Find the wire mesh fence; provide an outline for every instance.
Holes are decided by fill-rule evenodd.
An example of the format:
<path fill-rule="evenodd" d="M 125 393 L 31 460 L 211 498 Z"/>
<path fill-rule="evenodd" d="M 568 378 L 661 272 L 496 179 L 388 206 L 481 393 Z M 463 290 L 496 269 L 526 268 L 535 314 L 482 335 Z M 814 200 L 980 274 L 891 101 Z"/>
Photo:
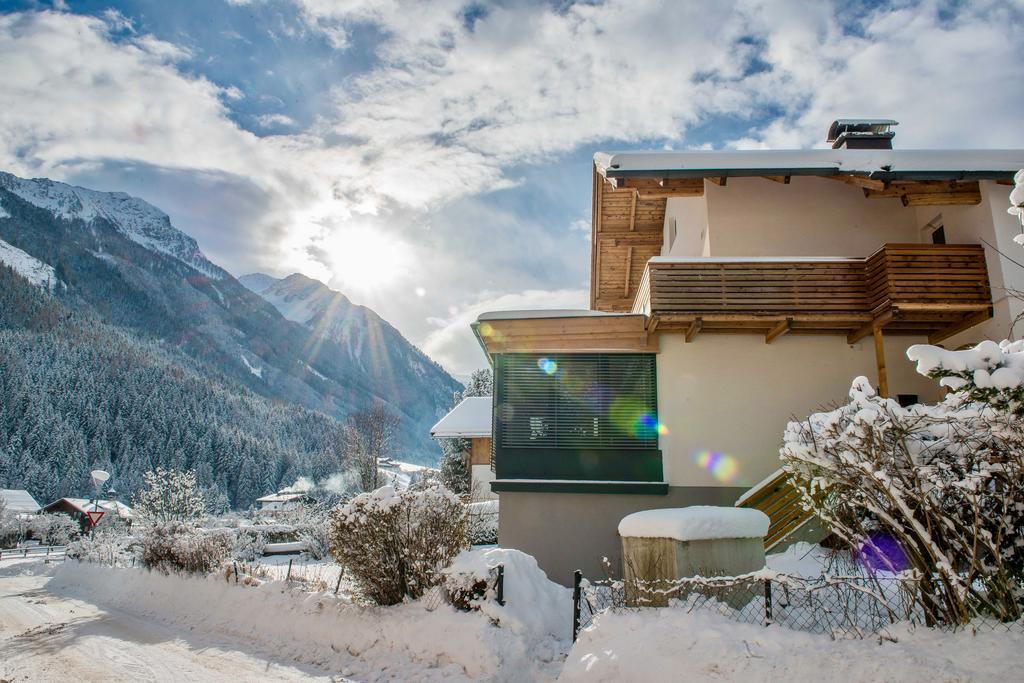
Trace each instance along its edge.
<path fill-rule="evenodd" d="M 628 610 L 671 605 L 689 610 L 710 610 L 738 622 L 768 626 L 776 625 L 796 630 L 828 635 L 834 638 L 861 638 L 885 633 L 894 623 L 902 622 L 933 627 L 956 628 L 935 623 L 922 607 L 919 579 L 901 577 L 857 576 L 825 576 L 807 578 L 767 572 L 760 572 L 738 577 L 698 577 L 657 581 L 585 580 L 577 571 L 574 584 L 574 642 L 580 630 L 589 626 L 597 615 L 608 610 Z M 971 628 L 993 630 L 1001 628 L 1024 630 L 1024 621 L 1005 622 L 979 615 L 971 624 Z"/>
<path fill-rule="evenodd" d="M 427 611 L 434 611 L 443 604 L 449 604 L 462 611 L 469 611 L 482 601 L 492 600 L 501 605 L 505 605 L 504 588 L 504 565 L 497 565 L 489 570 L 488 576 L 484 578 L 474 574 L 466 573 L 446 572 L 441 581 L 426 592 L 420 600 Z"/>

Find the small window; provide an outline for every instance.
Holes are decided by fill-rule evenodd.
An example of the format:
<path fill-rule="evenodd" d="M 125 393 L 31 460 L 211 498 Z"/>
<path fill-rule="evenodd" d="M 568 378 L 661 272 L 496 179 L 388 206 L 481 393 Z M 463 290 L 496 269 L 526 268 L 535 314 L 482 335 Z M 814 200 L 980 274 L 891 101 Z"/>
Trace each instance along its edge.
<path fill-rule="evenodd" d="M 940 225 L 932 231 L 931 236 L 932 244 L 941 245 L 946 244 L 946 238 L 944 230 L 944 226 Z"/>
<path fill-rule="evenodd" d="M 919 396 L 916 394 L 897 394 L 897 401 L 901 407 L 908 407 L 919 403 Z"/>

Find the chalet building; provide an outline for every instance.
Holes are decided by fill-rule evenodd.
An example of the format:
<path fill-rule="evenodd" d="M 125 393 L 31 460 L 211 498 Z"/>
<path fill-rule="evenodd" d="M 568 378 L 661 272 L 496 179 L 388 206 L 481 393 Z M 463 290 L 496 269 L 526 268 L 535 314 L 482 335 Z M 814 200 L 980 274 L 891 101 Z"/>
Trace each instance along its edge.
<path fill-rule="evenodd" d="M 118 520 L 130 525 L 133 517 L 133 511 L 130 506 L 115 500 L 72 498 L 61 498 L 43 507 L 41 512 L 67 514 L 77 521 L 83 530 L 87 530 L 91 525 L 89 521 L 88 512 L 103 512 L 98 526 L 113 523 Z"/>
<path fill-rule="evenodd" d="M 257 498 L 255 502 L 259 505 L 259 511 L 263 513 L 274 514 L 291 511 L 297 509 L 303 505 L 313 502 L 313 498 L 310 496 L 308 491 L 301 491 L 289 489 L 283 489 L 283 490 Z"/>
<path fill-rule="evenodd" d="M 492 397 L 469 397 L 464 399 L 431 428 L 431 436 L 436 439 L 464 439 L 470 444 L 463 457 L 470 470 L 470 495 L 473 502 L 495 499 L 497 495 L 491 489 L 490 484 L 494 478 L 491 455 L 492 413 Z"/>
<path fill-rule="evenodd" d="M 472 326 L 494 369 L 493 438 L 495 478 L 490 487 L 501 498 L 499 544 L 532 553 L 553 579 L 567 584 L 575 568 L 600 577 L 602 556 L 619 565 L 618 521 L 635 510 L 701 504 L 758 506 L 770 514 L 769 548 L 802 529 L 807 520 L 778 469 L 778 450 L 788 420 L 846 400 L 852 378 L 862 374 L 875 380 L 880 392 L 906 403 L 940 399 L 938 383 L 918 375 L 904 353 L 909 344 L 928 342 L 954 347 L 1008 337 L 1024 306 L 1006 292 L 1024 290 L 1024 270 L 1005 257 L 1022 253 L 1012 240 L 1021 227 L 1006 211 L 1014 172 L 1024 167 L 1023 150 L 893 150 L 893 121 L 840 120 L 828 131 L 832 149 L 599 153 L 594 155 L 590 311 L 501 311 L 482 315 Z"/>
<path fill-rule="evenodd" d="M 4 503 L 7 511 L 20 519 L 27 519 L 39 513 L 41 507 L 38 503 L 27 490 L 15 489 L 0 489 L 0 498 Z"/>

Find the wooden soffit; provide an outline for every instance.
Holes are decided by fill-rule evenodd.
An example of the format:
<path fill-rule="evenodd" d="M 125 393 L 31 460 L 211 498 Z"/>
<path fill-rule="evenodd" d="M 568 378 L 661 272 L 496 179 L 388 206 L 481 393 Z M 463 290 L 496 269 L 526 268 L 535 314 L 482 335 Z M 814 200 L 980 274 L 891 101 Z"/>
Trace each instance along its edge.
<path fill-rule="evenodd" d="M 640 315 L 616 315 L 612 316 L 596 316 L 539 318 L 489 319 L 478 321 L 474 327 L 478 338 L 488 356 L 498 353 L 610 352 L 621 353 L 658 352 L 657 337 L 648 333 L 646 316 Z"/>

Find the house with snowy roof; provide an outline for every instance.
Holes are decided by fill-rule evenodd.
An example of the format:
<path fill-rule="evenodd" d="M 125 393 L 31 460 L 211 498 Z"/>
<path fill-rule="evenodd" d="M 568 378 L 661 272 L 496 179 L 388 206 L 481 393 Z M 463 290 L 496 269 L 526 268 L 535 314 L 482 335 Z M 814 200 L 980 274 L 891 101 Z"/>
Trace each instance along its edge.
<path fill-rule="evenodd" d="M 130 524 L 133 517 L 133 511 L 131 507 L 119 501 L 114 500 L 74 498 L 61 498 L 43 507 L 42 512 L 67 514 L 77 521 L 83 529 L 88 529 L 92 524 L 89 520 L 89 513 L 102 512 L 97 526 L 111 523 L 116 520 Z"/>
<path fill-rule="evenodd" d="M 471 499 L 475 502 L 494 499 L 498 495 L 491 490 L 490 482 L 494 479 L 491 454 L 492 414 L 492 397 L 466 397 L 431 428 L 431 436 L 436 439 L 465 439 L 468 443 L 468 447 L 464 453 L 464 459 L 470 470 L 470 487 Z"/>
<path fill-rule="evenodd" d="M 21 518 L 25 518 L 37 514 L 40 510 L 40 506 L 27 490 L 13 489 L 0 489 L 0 499 L 4 502 L 6 509 L 9 513 Z"/>
<path fill-rule="evenodd" d="M 533 554 L 552 578 L 567 584 L 574 569 L 601 576 L 601 557 L 620 558 L 617 523 L 636 510 L 707 504 L 756 506 L 772 518 L 766 542 L 770 549 L 809 530 L 810 522 L 778 467 L 778 450 L 788 420 L 845 400 L 854 376 L 868 376 L 882 393 L 906 403 L 939 399 L 938 384 L 916 373 L 904 350 L 915 342 L 943 343 L 949 348 L 1007 337 L 1024 308 L 1009 292 L 1024 290 L 1024 270 L 1013 262 L 1020 225 L 1007 211 L 1014 172 L 1024 167 L 1024 150 L 893 150 L 894 120 L 837 120 L 828 131 L 829 148 L 805 150 L 602 152 L 593 155 L 590 309 L 581 311 L 507 311 L 482 314 L 472 327 L 494 370 L 492 489 L 501 501 L 499 544 Z"/>
<path fill-rule="evenodd" d="M 298 509 L 301 505 L 313 501 L 308 491 L 289 488 L 257 498 L 255 502 L 259 505 L 259 511 L 272 514 Z"/>

